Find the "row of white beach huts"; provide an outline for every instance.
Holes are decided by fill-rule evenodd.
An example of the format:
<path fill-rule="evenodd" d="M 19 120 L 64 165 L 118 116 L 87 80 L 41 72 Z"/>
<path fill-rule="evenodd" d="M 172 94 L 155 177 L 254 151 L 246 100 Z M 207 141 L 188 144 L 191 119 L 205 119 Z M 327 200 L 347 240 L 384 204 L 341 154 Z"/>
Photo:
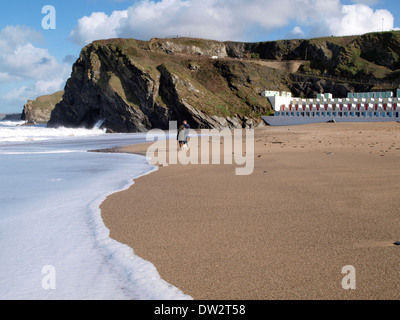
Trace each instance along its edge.
<path fill-rule="evenodd" d="M 366 92 L 348 93 L 347 98 L 333 98 L 331 93 L 318 94 L 316 99 L 305 99 L 292 97 L 291 92 L 268 91 L 264 91 L 261 95 L 269 99 L 275 112 L 275 117 L 359 117 L 389 117 L 398 118 L 400 110 L 400 89 L 397 89 L 395 98 L 393 91 L 377 92 Z"/>

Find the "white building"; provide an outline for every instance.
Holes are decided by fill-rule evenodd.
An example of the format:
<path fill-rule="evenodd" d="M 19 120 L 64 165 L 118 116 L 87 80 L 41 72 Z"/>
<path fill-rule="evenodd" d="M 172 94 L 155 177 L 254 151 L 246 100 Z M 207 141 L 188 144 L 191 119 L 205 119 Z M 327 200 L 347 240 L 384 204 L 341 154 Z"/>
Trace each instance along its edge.
<path fill-rule="evenodd" d="M 280 106 L 289 104 L 292 100 L 292 96 L 291 92 L 270 91 L 264 91 L 260 94 L 264 97 L 268 98 L 274 110 L 277 111 L 280 109 Z"/>
<path fill-rule="evenodd" d="M 320 122 L 332 120 L 357 121 L 400 120 L 399 116 L 400 108 L 399 96 L 400 94 L 400 88 L 397 91 L 397 97 L 394 97 L 393 92 L 389 91 L 385 92 L 367 92 L 349 93 L 347 98 L 333 98 L 333 95 L 329 93 L 319 94 L 316 99 L 309 99 L 295 98 L 288 92 L 265 91 L 261 94 L 269 100 L 275 112 L 274 120 L 275 122 L 277 117 L 284 118 L 300 118 L 304 119 L 303 123 L 312 122 Z M 313 118 L 313 120 L 307 120 L 307 118 Z"/>

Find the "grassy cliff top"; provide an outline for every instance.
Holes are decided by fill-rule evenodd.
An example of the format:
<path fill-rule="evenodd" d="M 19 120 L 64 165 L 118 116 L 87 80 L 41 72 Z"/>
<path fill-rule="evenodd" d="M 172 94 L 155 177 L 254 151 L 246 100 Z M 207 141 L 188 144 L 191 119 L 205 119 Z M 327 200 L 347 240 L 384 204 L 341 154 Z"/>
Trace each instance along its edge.
<path fill-rule="evenodd" d="M 64 93 L 64 91 L 59 91 L 55 93 L 54 94 L 41 96 L 32 101 L 32 105 L 35 109 L 39 109 L 46 110 L 54 108 L 55 105 L 60 102 Z"/>
<path fill-rule="evenodd" d="M 257 59 L 284 61 L 293 60 L 308 60 L 308 66 L 303 71 L 315 74 L 328 74 L 336 76 L 376 79 L 399 79 L 400 67 L 400 31 L 370 33 L 358 36 L 330 37 L 325 37 L 303 40 L 285 40 L 254 43 L 236 42 L 227 41 L 223 42 L 205 39 L 189 38 L 155 38 L 149 41 L 142 41 L 131 39 L 116 39 L 96 41 L 94 45 L 106 45 L 121 49 L 129 56 L 146 65 L 160 64 L 167 60 L 171 60 L 167 56 L 174 56 L 173 60 L 178 62 L 179 56 L 206 57 L 211 57 L 244 59 L 248 62 Z"/>

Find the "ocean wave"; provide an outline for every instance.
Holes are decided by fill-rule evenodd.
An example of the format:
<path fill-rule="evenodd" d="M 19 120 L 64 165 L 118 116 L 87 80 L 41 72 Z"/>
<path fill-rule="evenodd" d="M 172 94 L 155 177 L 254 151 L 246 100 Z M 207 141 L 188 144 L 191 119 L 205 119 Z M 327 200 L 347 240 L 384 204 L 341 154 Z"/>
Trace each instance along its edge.
<path fill-rule="evenodd" d="M 17 122 L 5 122 L 0 125 L 0 142 L 19 142 L 42 141 L 74 137 L 92 136 L 105 135 L 105 130 L 96 127 L 92 129 L 78 128 L 67 128 L 63 127 L 57 128 L 47 128 L 43 126 L 24 126 Z"/>
<path fill-rule="evenodd" d="M 63 154 L 70 153 L 83 152 L 87 152 L 83 150 L 63 150 L 45 151 L 21 151 L 1 151 L 0 149 L 0 154 L 5 155 L 26 155 L 45 154 Z"/>

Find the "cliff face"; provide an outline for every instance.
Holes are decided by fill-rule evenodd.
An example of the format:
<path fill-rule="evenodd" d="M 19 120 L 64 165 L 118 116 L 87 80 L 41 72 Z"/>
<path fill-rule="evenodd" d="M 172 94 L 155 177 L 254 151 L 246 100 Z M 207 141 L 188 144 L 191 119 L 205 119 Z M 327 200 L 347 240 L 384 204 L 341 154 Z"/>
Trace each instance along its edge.
<path fill-rule="evenodd" d="M 260 121 L 260 115 L 267 113 L 270 108 L 269 102 L 260 96 L 261 91 L 265 89 L 267 79 L 280 83 L 280 77 L 274 70 L 244 62 L 231 60 L 220 61 L 209 58 L 222 50 L 220 45 L 216 46 L 216 52 L 211 49 L 206 53 L 190 46 L 177 44 L 173 46 L 167 43 L 137 41 L 132 39 L 115 39 L 106 41 L 98 41 L 89 45 L 82 50 L 80 57 L 74 65 L 72 74 L 66 85 L 63 99 L 55 108 L 48 123 L 49 127 L 65 126 L 70 127 L 92 127 L 99 121 L 104 121 L 103 126 L 113 132 L 131 132 L 146 131 L 153 128 L 168 129 L 170 120 L 181 122 L 186 118 L 193 128 L 220 128 L 224 127 L 239 128 L 257 125 Z"/>
<path fill-rule="evenodd" d="M 153 39 L 147 42 L 130 39 L 117 39 L 97 41 L 83 48 L 80 57 L 74 65 L 72 74 L 66 85 L 63 99 L 53 110 L 48 126 L 92 127 L 99 121 L 104 121 L 103 126 L 114 132 L 129 132 L 146 131 L 153 128 L 167 129 L 170 121 L 182 121 L 186 118 L 193 128 L 239 128 L 257 125 L 260 121 L 260 116 L 267 114 L 271 109 L 268 100 L 259 95 L 264 90 L 291 90 L 294 94 L 309 96 L 328 90 L 333 93 L 345 94 L 355 87 L 324 80 L 315 82 L 312 78 L 295 79 L 290 74 L 295 71 L 316 75 L 329 74 L 337 76 L 358 76 L 373 79 L 398 78 L 397 70 L 400 66 L 399 54 L 400 32 L 373 34 L 356 37 L 327 38 L 256 43 L 224 42 L 209 40 L 185 38 L 169 39 Z M 272 60 L 267 62 L 259 59 Z"/>
<path fill-rule="evenodd" d="M 46 124 L 50 119 L 52 110 L 55 108 L 56 104 L 60 102 L 62 98 L 64 92 L 62 90 L 51 95 L 47 95 L 39 97 L 34 100 L 28 100 L 24 106 L 23 111 L 21 116 L 21 120 L 25 120 L 31 123 L 41 123 Z"/>

